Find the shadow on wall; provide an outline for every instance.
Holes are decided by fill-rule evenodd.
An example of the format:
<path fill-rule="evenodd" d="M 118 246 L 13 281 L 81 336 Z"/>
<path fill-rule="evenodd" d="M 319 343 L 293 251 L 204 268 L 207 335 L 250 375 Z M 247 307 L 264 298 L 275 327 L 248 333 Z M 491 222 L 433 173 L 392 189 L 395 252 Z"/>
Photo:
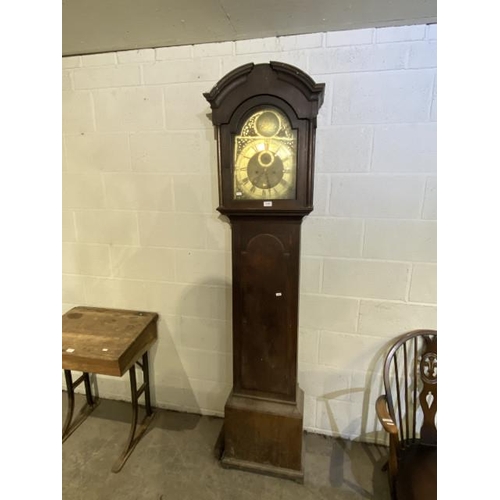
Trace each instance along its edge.
<path fill-rule="evenodd" d="M 194 205 L 181 215 L 200 219 L 206 216 L 206 235 L 185 235 L 181 222 L 167 228 L 164 223 L 176 220 L 171 206 L 166 212 L 160 208 L 155 215 L 157 200 L 171 197 L 172 189 L 155 189 L 153 197 L 148 197 L 149 184 L 127 183 L 115 186 L 113 208 L 126 208 L 147 214 L 136 246 L 114 244 L 114 231 L 110 229 L 108 241 L 112 270 L 110 276 L 88 276 L 83 265 L 74 272 L 85 277 L 85 305 L 92 306 L 150 311 L 158 313 L 158 339 L 150 351 L 150 378 L 152 402 L 154 406 L 195 413 L 223 414 L 224 404 L 232 384 L 231 339 L 231 294 L 230 283 L 209 267 L 197 269 L 202 280 L 199 284 L 195 279 L 177 279 L 174 261 L 180 251 L 190 248 L 212 252 L 227 253 L 226 260 L 230 259 L 230 239 L 227 232 L 228 220 L 221 215 L 216 220 L 214 203 L 217 198 L 217 183 L 211 181 L 210 214 L 206 205 Z M 130 401 L 129 376 L 120 378 L 93 375 L 92 380 L 94 394 L 99 395 L 99 383 L 102 397 Z M 206 129 L 207 142 L 210 136 L 210 153 L 205 170 L 210 172 L 215 181 L 216 169 L 216 151 L 215 132 L 209 119 L 210 127 Z M 182 195 L 200 204 L 199 194 L 194 186 L 192 196 L 185 190 Z M 142 372 L 137 368 L 138 385 L 142 384 Z M 201 238 L 206 238 L 205 245 L 199 245 Z M 76 392 L 84 391 L 79 387 Z"/>
<path fill-rule="evenodd" d="M 225 281 L 215 279 L 197 284 L 183 286 L 182 292 L 175 299 L 174 311 L 167 307 L 144 308 L 158 313 L 158 339 L 149 351 L 150 371 L 151 402 L 154 407 L 195 414 L 209 414 L 223 416 L 224 406 L 232 386 L 232 363 L 231 308 L 231 290 Z M 98 398 L 101 391 L 101 397 L 130 402 L 129 376 L 127 372 L 122 378 L 91 375 L 93 394 Z M 96 417 L 130 423 L 130 407 L 105 403 Z M 199 418 L 185 417 L 185 429 L 196 427 Z M 171 422 L 169 418 L 159 421 L 155 419 L 151 427 L 159 426 L 170 428 Z M 137 381 L 138 387 L 143 383 L 142 370 L 136 367 Z M 139 400 L 141 419 L 144 412 L 144 395 Z M 118 308 L 130 308 L 133 304 L 116 304 Z M 182 430 L 176 423 L 175 430 Z"/>
<path fill-rule="evenodd" d="M 197 401 L 189 383 L 189 379 L 183 368 L 182 362 L 172 338 L 171 333 L 167 327 L 160 313 L 158 321 L 158 339 L 149 351 L 149 366 L 151 403 L 154 408 L 163 408 L 178 409 L 180 400 L 189 407 L 193 413 L 199 413 Z M 122 422 L 129 424 L 131 419 L 131 407 L 128 403 L 125 407 L 118 402 L 131 401 L 129 375 L 127 371 L 121 378 L 91 374 L 92 395 L 99 399 L 101 395 L 109 400 L 103 401 L 93 415 L 95 417 Z M 137 388 L 144 383 L 142 370 L 136 365 Z M 139 419 L 142 420 L 144 414 L 144 394 L 139 397 Z M 163 400 L 172 401 L 172 404 L 158 404 L 159 397 Z M 192 418 L 185 421 L 196 426 L 196 422 Z M 100 382 L 104 388 L 101 392 L 99 389 Z M 151 428 L 157 426 L 154 419 Z M 76 392 L 83 393 L 83 389 L 79 388 Z"/>
<path fill-rule="evenodd" d="M 190 384 L 188 376 L 184 369 L 181 357 L 173 338 L 175 332 L 166 327 L 164 318 L 160 315 L 159 324 L 158 340 L 155 345 L 151 353 L 150 374 L 151 393 L 152 403 L 153 407 L 177 410 L 181 410 L 184 405 L 192 409 L 193 414 L 199 410 L 195 396 Z"/>
<path fill-rule="evenodd" d="M 156 400 L 161 407 L 185 412 L 223 416 L 225 402 L 231 389 L 232 377 L 231 294 L 231 289 L 224 280 L 213 279 L 184 287 L 177 300 L 175 319 L 176 330 L 173 336 L 163 338 L 156 354 L 155 363 L 156 374 L 154 391 Z"/>
<path fill-rule="evenodd" d="M 391 342 L 390 339 L 375 353 L 366 370 L 365 383 L 363 386 L 336 391 L 321 395 L 319 399 L 325 401 L 329 422 L 334 435 L 353 435 L 359 432 L 359 440 L 365 442 L 387 444 L 386 433 L 382 431 L 375 412 L 375 402 L 378 396 L 384 392 L 382 373 L 383 363 Z M 357 418 L 351 419 L 348 428 L 340 429 L 330 405 L 328 403 L 350 394 L 363 393 L 362 408 L 361 415 Z M 372 429 L 377 428 L 381 430 L 367 432 L 368 428 Z"/>
<path fill-rule="evenodd" d="M 333 441 L 329 471 L 329 486 L 336 488 L 344 487 L 350 490 L 355 494 L 355 498 L 386 499 L 390 497 L 389 487 L 386 472 L 382 470 L 387 460 L 387 451 L 386 447 L 364 443 L 359 446 L 353 446 L 352 442 L 338 439 Z"/>
<path fill-rule="evenodd" d="M 356 460 L 355 453 L 359 453 L 359 448 L 355 452 L 349 440 L 336 439 L 331 451 L 330 474 L 329 478 L 331 486 L 338 487 L 343 484 L 351 487 L 362 498 L 386 498 L 389 494 L 386 472 L 381 470 L 387 460 L 388 454 L 386 433 L 381 430 L 367 432 L 367 429 L 381 429 L 375 411 L 375 402 L 379 395 L 384 393 L 382 374 L 383 363 L 389 348 L 393 341 L 390 339 L 375 353 L 368 366 L 364 386 L 331 392 L 319 397 L 325 402 L 330 425 L 334 435 L 341 435 L 347 433 L 354 434 L 361 427 L 360 435 L 356 441 L 361 441 L 363 451 L 368 457 L 373 471 L 367 471 L 365 466 L 358 470 L 363 461 Z M 329 402 L 353 393 L 363 393 L 362 410 L 359 419 L 352 419 L 347 429 L 340 429 Z M 373 495 L 368 491 L 360 487 L 365 477 L 372 477 L 372 486 Z M 376 447 L 365 443 L 377 443 Z M 350 464 L 350 470 L 346 470 L 348 464 Z M 354 481 L 349 478 L 354 477 Z"/>
<path fill-rule="evenodd" d="M 194 200 L 192 205 L 171 206 L 169 211 L 148 212 L 140 229 L 140 243 L 136 248 L 128 247 L 121 251 L 114 251 L 113 273 L 118 282 L 120 307 L 142 308 L 159 313 L 158 340 L 152 349 L 151 378 L 153 404 L 164 408 L 199 413 L 206 409 L 214 411 L 210 402 L 221 398 L 214 382 L 220 380 L 220 374 L 210 374 L 217 357 L 212 351 L 221 351 L 216 346 L 210 345 L 210 339 L 197 339 L 197 337 L 214 337 L 219 329 L 219 337 L 230 334 L 217 312 L 221 309 L 231 311 L 231 297 L 226 291 L 229 284 L 218 276 L 217 269 L 210 269 L 210 260 L 204 261 L 203 249 L 208 254 L 229 250 L 224 235 L 224 220 L 220 218 L 214 223 L 213 213 L 208 214 L 206 201 L 195 185 L 188 183 L 182 189 L 182 199 Z M 140 185 L 133 185 L 131 198 L 144 201 L 146 193 L 142 192 Z M 180 206 L 183 211 L 177 218 L 175 211 Z M 216 154 L 215 146 L 211 146 L 211 157 Z M 186 222 L 193 222 L 193 228 L 187 228 Z M 173 194 L 169 191 L 162 194 L 168 198 Z M 215 133 L 211 128 L 206 131 L 207 135 Z M 212 191 L 217 189 L 216 183 L 212 182 Z M 127 296 L 127 291 L 131 291 L 132 301 Z M 197 284 L 197 276 L 204 280 Z M 182 259 L 182 268 L 179 272 L 179 263 Z M 213 206 L 214 192 L 210 196 Z"/>

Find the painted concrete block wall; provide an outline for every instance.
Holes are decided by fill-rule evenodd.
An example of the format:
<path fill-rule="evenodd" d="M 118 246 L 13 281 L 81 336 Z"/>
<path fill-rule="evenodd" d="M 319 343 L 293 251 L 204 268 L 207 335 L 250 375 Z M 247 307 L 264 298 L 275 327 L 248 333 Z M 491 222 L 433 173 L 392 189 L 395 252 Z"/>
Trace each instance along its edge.
<path fill-rule="evenodd" d="M 410 329 L 436 327 L 436 26 L 420 26 L 361 30 L 123 52 L 63 58 L 63 312 L 75 305 L 141 309 L 159 312 L 159 340 L 152 352 L 152 379 L 155 404 L 162 407 L 222 416 L 232 379 L 230 226 L 218 213 L 216 145 L 207 102 L 202 96 L 227 72 L 247 62 L 283 61 L 297 66 L 326 84 L 325 100 L 318 119 L 314 212 L 304 220 L 302 233 L 299 380 L 305 392 L 305 428 L 311 431 L 371 441 L 383 439 L 374 415 L 374 400 L 381 391 L 381 359 L 391 338 Z M 127 378 L 98 377 L 100 396 L 127 399 L 129 388 Z"/>

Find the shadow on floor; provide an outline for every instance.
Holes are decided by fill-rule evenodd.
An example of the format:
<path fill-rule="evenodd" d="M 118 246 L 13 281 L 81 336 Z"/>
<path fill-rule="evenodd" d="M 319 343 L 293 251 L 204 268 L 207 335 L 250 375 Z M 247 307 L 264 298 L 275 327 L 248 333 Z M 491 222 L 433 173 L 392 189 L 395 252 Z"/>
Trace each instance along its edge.
<path fill-rule="evenodd" d="M 386 474 L 381 469 L 387 457 L 387 447 L 342 440 L 315 434 L 305 433 L 304 485 L 287 480 L 222 468 L 214 452 L 224 419 L 163 410 L 158 410 L 152 424 L 135 449 L 122 470 L 117 475 L 111 472 L 112 465 L 121 452 L 128 435 L 132 412 L 130 403 L 119 401 L 101 400 L 99 406 L 64 443 L 62 449 L 63 460 L 62 483 L 63 500 L 198 500 L 314 500 L 340 500 L 361 499 L 390 500 Z M 84 402 L 84 396 L 76 395 L 76 411 Z M 63 421 L 66 413 L 66 395 L 63 391 Z M 141 418 L 145 411 L 141 408 Z"/>

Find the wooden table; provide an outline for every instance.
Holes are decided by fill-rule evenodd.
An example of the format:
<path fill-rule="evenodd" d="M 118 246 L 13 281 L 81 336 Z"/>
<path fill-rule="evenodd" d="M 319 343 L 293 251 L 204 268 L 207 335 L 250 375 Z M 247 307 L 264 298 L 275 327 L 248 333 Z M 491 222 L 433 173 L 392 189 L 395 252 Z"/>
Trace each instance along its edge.
<path fill-rule="evenodd" d="M 109 375 L 122 377 L 127 370 L 130 376 L 132 408 L 132 423 L 128 439 L 124 450 L 112 469 L 114 473 L 120 471 L 154 416 L 150 398 L 148 351 L 157 338 L 157 313 L 90 307 L 75 307 L 62 316 L 62 367 L 65 371 L 68 399 L 68 411 L 62 434 L 63 442 L 69 437 L 99 403 L 92 395 L 89 373 Z M 80 418 L 71 425 L 74 411 L 74 389 L 84 381 L 86 402 L 80 413 Z M 140 426 L 140 431 L 136 437 L 138 414 L 138 399 L 144 393 L 145 398 L 146 416 Z M 135 369 L 137 363 L 143 371 L 143 383 L 138 390 Z M 73 383 L 72 370 L 84 373 Z M 138 360 L 142 357 L 142 363 Z"/>

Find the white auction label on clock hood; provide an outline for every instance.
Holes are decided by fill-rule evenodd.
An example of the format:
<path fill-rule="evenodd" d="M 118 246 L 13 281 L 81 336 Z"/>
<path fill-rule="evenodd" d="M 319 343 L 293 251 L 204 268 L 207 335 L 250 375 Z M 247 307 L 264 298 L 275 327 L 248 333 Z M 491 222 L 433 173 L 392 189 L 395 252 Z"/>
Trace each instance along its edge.
<path fill-rule="evenodd" d="M 264 207 L 272 207 L 273 203 L 272 201 L 264 201 L 263 204 Z"/>

